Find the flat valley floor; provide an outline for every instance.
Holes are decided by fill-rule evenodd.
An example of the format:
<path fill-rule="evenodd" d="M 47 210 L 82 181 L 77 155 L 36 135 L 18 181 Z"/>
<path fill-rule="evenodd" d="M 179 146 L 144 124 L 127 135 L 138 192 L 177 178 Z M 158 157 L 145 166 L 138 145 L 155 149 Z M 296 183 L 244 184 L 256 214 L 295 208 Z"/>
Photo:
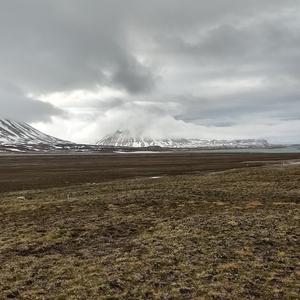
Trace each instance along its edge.
<path fill-rule="evenodd" d="M 71 155 L 0 155 L 0 299 L 299 299 L 300 287 L 299 221 L 300 217 L 300 154 L 258 154 L 167 153 L 159 154 Z"/>

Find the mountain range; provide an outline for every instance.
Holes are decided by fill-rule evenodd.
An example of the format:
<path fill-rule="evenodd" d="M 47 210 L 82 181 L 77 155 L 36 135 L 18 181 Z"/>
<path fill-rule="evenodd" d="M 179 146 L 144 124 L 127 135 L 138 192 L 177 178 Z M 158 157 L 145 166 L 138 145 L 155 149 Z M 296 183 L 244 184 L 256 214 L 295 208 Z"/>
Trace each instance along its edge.
<path fill-rule="evenodd" d="M 157 139 L 145 136 L 136 136 L 128 130 L 118 130 L 112 134 L 107 135 L 98 141 L 97 145 L 78 144 L 63 140 L 46 134 L 23 122 L 5 119 L 0 119 L 0 151 L 5 152 L 10 151 L 17 152 L 40 151 L 46 152 L 51 151 L 63 151 L 68 152 L 73 151 L 78 152 L 99 151 L 110 152 L 120 148 L 128 151 L 140 148 L 154 149 L 158 150 L 162 148 L 167 149 L 226 149 L 249 148 L 267 148 L 271 146 L 265 139 L 247 139 L 225 140 L 205 139 L 169 138 Z"/>
<path fill-rule="evenodd" d="M 270 145 L 266 140 L 262 139 L 247 139 L 225 140 L 217 140 L 213 139 L 211 140 L 201 139 L 173 138 L 155 139 L 150 137 L 144 136 L 135 136 L 128 130 L 118 130 L 114 133 L 106 136 L 100 140 L 99 140 L 97 144 L 102 146 L 119 147 L 154 147 L 156 146 L 164 148 L 260 148 L 269 147 Z"/>

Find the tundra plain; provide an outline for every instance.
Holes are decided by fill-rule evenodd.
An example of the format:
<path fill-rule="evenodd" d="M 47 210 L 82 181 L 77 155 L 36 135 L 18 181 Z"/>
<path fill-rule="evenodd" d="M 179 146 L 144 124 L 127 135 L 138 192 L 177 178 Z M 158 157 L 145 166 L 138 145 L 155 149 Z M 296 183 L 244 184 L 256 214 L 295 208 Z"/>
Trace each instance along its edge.
<path fill-rule="evenodd" d="M 0 155 L 0 299 L 219 299 L 299 299 L 299 240 L 300 166 L 297 162 L 300 158 L 300 154 L 242 154 L 174 153 L 168 154 L 74 155 Z"/>

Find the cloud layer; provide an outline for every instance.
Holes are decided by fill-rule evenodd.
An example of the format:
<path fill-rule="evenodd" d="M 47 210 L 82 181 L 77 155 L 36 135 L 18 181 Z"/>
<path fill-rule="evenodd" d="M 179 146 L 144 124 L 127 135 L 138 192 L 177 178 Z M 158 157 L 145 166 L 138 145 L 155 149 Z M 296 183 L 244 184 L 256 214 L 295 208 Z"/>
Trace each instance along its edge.
<path fill-rule="evenodd" d="M 137 0 L 120 1 L 116 0 L 31 0 L 25 1 L 11 0 L 0 3 L 0 117 L 12 118 L 30 122 L 49 133 L 68 139 L 85 142 L 93 142 L 112 131 L 126 127 L 136 132 L 158 136 L 189 136 L 211 138 L 263 137 L 275 142 L 300 142 L 300 135 L 296 129 L 300 127 L 300 23 L 299 19 L 300 3 L 292 0 L 254 0 L 250 1 L 226 0 L 196 1 L 166 0 L 141 1 Z"/>

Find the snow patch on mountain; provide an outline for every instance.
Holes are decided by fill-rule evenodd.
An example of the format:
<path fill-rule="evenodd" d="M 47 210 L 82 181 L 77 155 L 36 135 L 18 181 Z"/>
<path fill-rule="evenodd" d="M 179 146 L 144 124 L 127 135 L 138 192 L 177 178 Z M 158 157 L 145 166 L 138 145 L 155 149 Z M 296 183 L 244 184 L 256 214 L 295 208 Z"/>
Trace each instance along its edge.
<path fill-rule="evenodd" d="M 176 138 L 172 138 L 156 139 L 149 137 L 139 136 L 135 136 L 128 130 L 118 130 L 114 133 L 106 136 L 99 140 L 97 144 L 102 146 L 121 147 L 153 147 L 157 146 L 165 148 L 253 148 L 270 147 L 269 143 L 263 139 L 247 139 L 225 140 L 214 140 L 198 139 Z"/>
<path fill-rule="evenodd" d="M 69 143 L 69 142 L 59 139 L 43 133 L 24 122 L 19 122 L 12 120 L 4 119 L 0 119 L 0 145 L 17 145 L 24 144 L 29 145 L 40 144 L 51 145 Z"/>

